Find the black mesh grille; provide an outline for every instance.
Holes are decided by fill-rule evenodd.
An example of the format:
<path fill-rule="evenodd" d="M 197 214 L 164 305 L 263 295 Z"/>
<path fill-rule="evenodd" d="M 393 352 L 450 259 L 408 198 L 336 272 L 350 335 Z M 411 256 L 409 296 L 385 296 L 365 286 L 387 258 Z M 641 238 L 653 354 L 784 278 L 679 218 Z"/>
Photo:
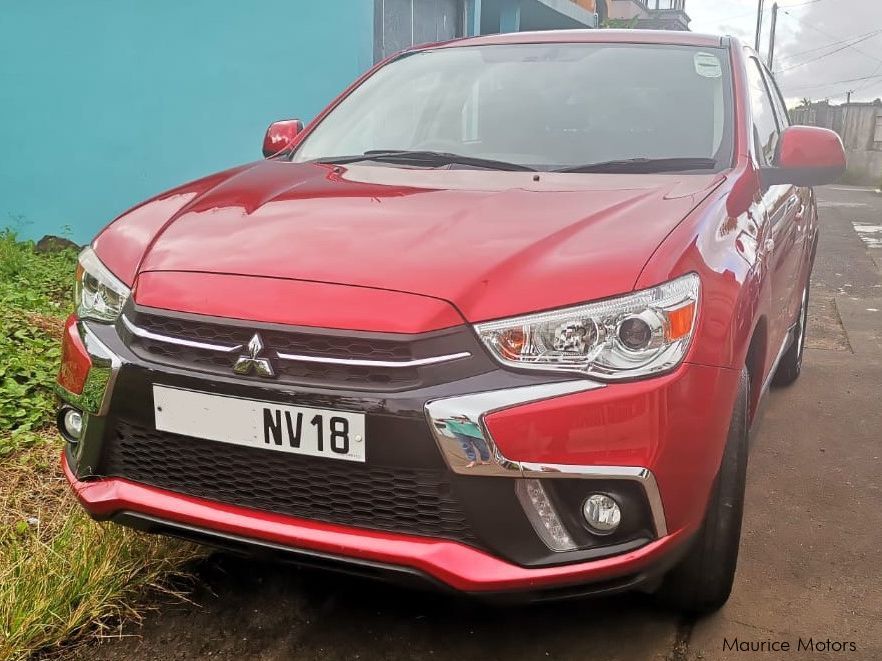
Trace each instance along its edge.
<path fill-rule="evenodd" d="M 455 540 L 476 546 L 476 540 L 443 470 L 369 467 L 361 464 L 301 456 L 198 439 L 147 429 L 120 421 L 116 426 L 113 438 L 107 440 L 102 474 L 120 477 L 197 497 L 304 518 L 359 527 Z"/>

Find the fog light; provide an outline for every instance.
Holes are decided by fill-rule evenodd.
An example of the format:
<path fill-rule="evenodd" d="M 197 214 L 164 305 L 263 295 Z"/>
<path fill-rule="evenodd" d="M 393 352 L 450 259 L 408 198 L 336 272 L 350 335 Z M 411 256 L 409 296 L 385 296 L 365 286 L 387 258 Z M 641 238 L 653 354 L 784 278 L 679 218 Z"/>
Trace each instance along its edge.
<path fill-rule="evenodd" d="M 597 534 L 604 535 L 613 533 L 618 527 L 621 521 L 621 510 L 619 505 L 612 497 L 602 494 L 592 494 L 585 501 L 583 505 L 583 515 L 590 529 Z"/>
<path fill-rule="evenodd" d="M 75 441 L 79 440 L 82 434 L 83 424 L 82 414 L 78 411 L 69 407 L 63 413 L 61 422 L 62 430 L 69 440 Z"/>

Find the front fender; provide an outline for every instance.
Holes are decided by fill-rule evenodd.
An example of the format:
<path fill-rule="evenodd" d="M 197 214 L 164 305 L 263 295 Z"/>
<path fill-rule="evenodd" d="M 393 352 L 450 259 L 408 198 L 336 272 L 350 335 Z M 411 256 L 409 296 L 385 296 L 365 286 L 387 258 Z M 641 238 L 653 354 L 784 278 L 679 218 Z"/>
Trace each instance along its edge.
<path fill-rule="evenodd" d="M 769 317 L 772 298 L 770 273 L 764 248 L 766 217 L 751 190 L 751 176 L 743 172 L 728 177 L 726 182 L 690 214 L 664 241 L 646 264 L 635 286 L 642 289 L 689 271 L 697 272 L 701 279 L 701 297 L 696 335 L 686 359 L 690 363 L 740 370 L 744 363 L 753 333 L 762 319 Z M 736 199 L 748 200 L 743 204 L 736 203 Z M 740 190 L 747 187 L 747 194 Z"/>

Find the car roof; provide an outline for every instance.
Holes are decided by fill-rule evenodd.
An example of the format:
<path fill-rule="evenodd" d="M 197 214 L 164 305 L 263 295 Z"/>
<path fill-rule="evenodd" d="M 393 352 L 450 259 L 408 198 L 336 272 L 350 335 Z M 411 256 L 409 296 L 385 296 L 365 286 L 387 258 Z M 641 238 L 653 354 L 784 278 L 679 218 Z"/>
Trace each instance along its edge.
<path fill-rule="evenodd" d="M 428 45 L 424 48 L 443 48 L 467 46 L 510 44 L 558 43 L 633 43 L 681 45 L 704 47 L 720 47 L 726 45 L 727 38 L 716 35 L 704 34 L 680 31 L 652 30 L 579 29 L 575 30 L 556 30 L 506 33 L 464 38 L 451 41 L 441 44 Z"/>

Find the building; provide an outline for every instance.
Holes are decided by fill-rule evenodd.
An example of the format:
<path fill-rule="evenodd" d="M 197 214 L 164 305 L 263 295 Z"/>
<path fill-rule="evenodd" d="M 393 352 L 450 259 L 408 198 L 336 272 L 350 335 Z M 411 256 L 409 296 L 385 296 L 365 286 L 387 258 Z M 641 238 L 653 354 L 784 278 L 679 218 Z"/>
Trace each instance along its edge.
<path fill-rule="evenodd" d="M 878 99 L 873 102 L 832 105 L 826 101 L 805 104 L 789 111 L 792 123 L 818 126 L 834 130 L 842 137 L 846 150 L 848 165 L 846 181 L 857 184 L 879 185 L 882 180 L 882 100 Z"/>
<path fill-rule="evenodd" d="M 597 27 L 597 18 L 593 6 L 594 0 L 375 0 L 374 5 L 374 59 L 378 60 L 413 44 L 438 41 L 464 36 L 518 31 Z"/>
<path fill-rule="evenodd" d="M 608 7 L 607 7 L 609 0 L 571 0 L 571 1 L 592 13 L 597 14 L 597 23 L 598 27 L 602 27 L 604 23 L 608 18 Z"/>
<path fill-rule="evenodd" d="M 610 19 L 620 21 L 633 21 L 633 27 L 643 29 L 660 29 L 685 31 L 689 29 L 690 18 L 685 11 L 685 0 L 597 0 L 598 5 L 605 3 L 606 7 L 598 7 L 597 11 L 601 16 L 605 15 Z"/>
<path fill-rule="evenodd" d="M 181 182 L 259 157 L 262 134 L 272 120 L 294 117 L 308 120 L 377 60 L 412 44 L 493 32 L 597 26 L 595 12 L 582 0 L 261 0 L 253 3 L 216 0 L 165 2 L 32 0 L 4 3 L 0 32 L 0 228 L 10 227 L 27 239 L 49 234 L 69 234 L 74 241 L 85 242 L 112 218 L 139 201 Z"/>

